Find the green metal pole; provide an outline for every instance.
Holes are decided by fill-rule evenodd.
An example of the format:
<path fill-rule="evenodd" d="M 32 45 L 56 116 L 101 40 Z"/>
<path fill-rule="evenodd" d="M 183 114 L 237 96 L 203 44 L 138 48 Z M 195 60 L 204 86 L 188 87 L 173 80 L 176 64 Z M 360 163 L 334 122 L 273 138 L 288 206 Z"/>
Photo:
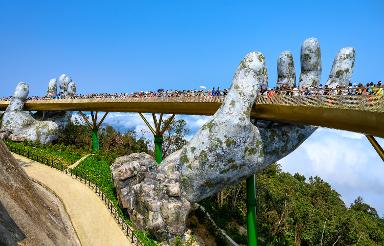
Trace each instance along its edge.
<path fill-rule="evenodd" d="M 155 150 L 155 158 L 157 163 L 160 164 L 162 160 L 162 152 L 163 136 L 161 135 L 156 135 L 154 136 Z"/>
<path fill-rule="evenodd" d="M 92 152 L 95 153 L 99 151 L 99 145 L 98 130 L 96 129 L 92 129 Z"/>
<path fill-rule="evenodd" d="M 251 177 L 247 178 L 246 182 L 247 192 L 247 226 L 248 242 L 248 246 L 257 246 L 257 238 L 256 217 L 256 175 L 252 175 Z"/>

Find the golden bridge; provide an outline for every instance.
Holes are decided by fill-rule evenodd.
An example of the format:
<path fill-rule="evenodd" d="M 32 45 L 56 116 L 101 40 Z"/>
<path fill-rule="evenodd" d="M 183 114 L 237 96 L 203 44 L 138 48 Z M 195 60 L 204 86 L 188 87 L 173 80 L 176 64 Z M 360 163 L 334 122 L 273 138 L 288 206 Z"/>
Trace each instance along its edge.
<path fill-rule="evenodd" d="M 376 96 L 352 96 L 330 95 L 296 96 L 282 95 L 277 94 L 272 97 L 261 96 L 257 97 L 255 104 L 251 112 L 251 118 L 281 122 L 296 123 L 351 131 L 384 138 L 384 97 Z M 220 106 L 224 99 L 222 96 L 215 97 L 211 96 L 182 96 L 173 97 L 137 97 L 115 98 L 92 98 L 29 100 L 25 103 L 24 109 L 31 111 L 84 111 L 117 112 L 158 113 L 169 114 L 202 115 L 213 115 Z M 5 110 L 10 101 L 0 101 L 0 110 Z"/>

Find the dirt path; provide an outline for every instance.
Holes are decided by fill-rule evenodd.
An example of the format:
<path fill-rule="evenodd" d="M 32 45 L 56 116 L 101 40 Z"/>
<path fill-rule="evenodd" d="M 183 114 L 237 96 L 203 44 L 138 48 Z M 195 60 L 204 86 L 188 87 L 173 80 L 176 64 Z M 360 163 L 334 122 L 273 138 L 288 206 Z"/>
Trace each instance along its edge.
<path fill-rule="evenodd" d="M 99 197 L 84 184 L 59 171 L 19 155 L 13 154 L 15 158 L 23 163 L 23 167 L 29 176 L 51 189 L 62 200 L 81 243 L 84 246 L 90 245 L 95 246 L 99 245 L 101 246 L 110 245 L 112 246 L 131 245 L 129 241 L 120 229 Z"/>
<path fill-rule="evenodd" d="M 94 155 L 92 154 L 88 154 L 82 157 L 77 161 L 73 164 L 68 167 L 68 168 L 73 169 L 77 166 L 84 160 L 91 155 Z"/>

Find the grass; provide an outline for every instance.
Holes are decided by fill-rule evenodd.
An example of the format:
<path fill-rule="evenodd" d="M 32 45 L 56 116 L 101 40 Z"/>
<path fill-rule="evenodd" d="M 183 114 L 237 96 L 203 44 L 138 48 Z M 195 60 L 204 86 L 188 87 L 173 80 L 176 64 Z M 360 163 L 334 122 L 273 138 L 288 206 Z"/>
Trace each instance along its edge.
<path fill-rule="evenodd" d="M 6 145 L 14 148 L 23 150 L 30 153 L 32 155 L 38 156 L 42 158 L 48 159 L 63 164 L 64 166 L 68 166 L 74 163 L 81 158 L 83 153 L 75 149 L 66 146 L 60 145 L 48 145 L 44 146 L 42 145 L 24 142 L 19 142 L 5 141 Z"/>
<path fill-rule="evenodd" d="M 98 186 L 106 196 L 113 204 L 115 208 L 118 212 L 124 219 L 127 224 L 132 225 L 132 223 L 129 219 L 127 213 L 123 211 L 118 202 L 115 188 L 113 183 L 112 176 L 110 168 L 110 163 L 104 156 L 100 155 L 94 155 L 90 156 L 80 163 L 73 171 L 77 172 L 77 175 L 81 176 L 89 180 Z M 152 240 L 147 233 L 143 232 L 144 231 L 135 230 L 134 233 L 144 245 L 153 246 L 159 245 L 156 241 Z"/>
<path fill-rule="evenodd" d="M 105 195 L 112 203 L 115 208 L 129 226 L 134 224 L 129 219 L 128 215 L 120 206 L 117 197 L 111 174 L 110 165 L 113 159 L 103 156 L 107 153 L 103 153 L 90 156 L 81 162 L 73 171 L 77 173 L 77 175 L 87 179 L 98 186 Z M 6 145 L 23 151 L 20 153 L 25 153 L 29 152 L 31 156 L 39 156 L 39 158 L 53 160 L 66 166 L 68 166 L 74 163 L 82 157 L 80 156 L 87 154 L 84 150 L 77 149 L 71 146 L 66 146 L 61 144 L 49 145 L 42 145 L 34 143 L 5 141 Z M 145 245 L 150 246 L 158 246 L 159 244 L 151 238 L 145 231 L 135 230 L 134 233 L 139 240 Z"/>

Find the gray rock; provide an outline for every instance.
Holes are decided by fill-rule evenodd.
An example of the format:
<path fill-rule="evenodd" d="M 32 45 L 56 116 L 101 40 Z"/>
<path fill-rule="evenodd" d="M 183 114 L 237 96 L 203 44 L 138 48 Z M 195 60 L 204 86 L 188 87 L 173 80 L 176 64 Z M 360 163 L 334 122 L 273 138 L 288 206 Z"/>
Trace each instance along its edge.
<path fill-rule="evenodd" d="M 315 87 L 319 84 L 321 77 L 322 66 L 321 65 L 321 55 L 320 44 L 316 38 L 308 38 L 303 42 L 301 49 L 301 63 L 300 86 L 302 88 L 311 87 Z"/>
<path fill-rule="evenodd" d="M 65 210 L 60 201 L 47 190 L 40 185 L 32 181 L 23 169 L 21 165 L 29 165 L 24 163 L 19 163 L 8 150 L 4 143 L 0 140 L 0 245 L 47 245 L 70 245 L 72 246 L 80 244 L 70 221 L 64 210 Z"/>
<path fill-rule="evenodd" d="M 277 69 L 278 75 L 277 86 L 280 87 L 288 86 L 289 87 L 294 87 L 296 82 L 296 76 L 293 57 L 292 53 L 289 51 L 285 51 L 280 54 L 278 58 Z"/>
<path fill-rule="evenodd" d="M 263 169 L 284 157 L 293 151 L 315 131 L 315 127 L 259 121 L 251 122 L 250 114 L 259 88 L 267 85 L 267 72 L 264 56 L 259 52 L 251 52 L 241 62 L 234 76 L 232 85 L 222 105 L 209 122 L 207 122 L 183 148 L 167 157 L 158 167 L 153 158 L 146 154 L 134 154 L 117 159 L 111 167 L 113 178 L 122 207 L 127 208 L 132 220 L 138 227 L 149 231 L 161 240 L 170 240 L 177 235 L 182 235 L 186 228 L 185 223 L 192 206 L 197 202 L 218 192 L 227 186 L 233 185 Z M 301 56 L 302 65 L 301 86 L 308 85 L 317 86 L 320 79 L 321 64 L 320 59 L 320 48 L 316 39 L 308 39 L 303 43 Z M 288 62 L 280 63 L 281 70 L 292 69 L 292 65 Z M 281 80 L 293 78 L 290 73 L 281 73 Z M 161 204 L 158 212 L 158 204 Z"/>
<path fill-rule="evenodd" d="M 2 132 L 6 132 L 7 137 L 11 140 L 16 141 L 30 141 L 39 142 L 43 144 L 46 144 L 56 139 L 58 134 L 58 126 L 56 123 L 49 121 L 37 121 L 29 112 L 23 111 L 23 107 L 26 100 L 28 96 L 29 91 L 29 87 L 25 82 L 20 82 L 17 86 L 14 93 L 9 105 L 6 110 L 4 114 L 0 131 Z"/>
<path fill-rule="evenodd" d="M 48 88 L 46 96 L 48 97 L 55 98 L 57 95 L 57 79 L 54 78 L 49 81 L 49 83 Z"/>
<path fill-rule="evenodd" d="M 336 88 L 337 85 L 346 86 L 351 82 L 351 79 L 353 71 L 355 60 L 355 52 L 354 48 L 350 47 L 346 47 L 348 48 L 342 48 L 337 55 L 334 60 L 332 68 L 329 77 L 327 81 L 327 85 L 331 88 Z"/>
<path fill-rule="evenodd" d="M 68 84 L 73 81 L 72 80 L 69 75 L 64 74 L 60 75 L 58 80 L 59 86 L 59 94 L 60 98 L 65 98 L 67 96 Z"/>
<path fill-rule="evenodd" d="M 53 122 L 59 126 L 59 130 L 64 129 L 68 124 L 71 118 L 72 114 L 72 112 L 68 111 L 39 111 L 34 114 L 33 115 L 34 118 L 40 121 L 44 120 Z M 76 93 L 76 86 L 75 82 L 72 81 L 62 88 L 66 87 L 67 89 L 65 91 L 65 96 L 60 95 L 60 98 L 68 98 L 73 97 Z M 49 82 L 48 86 L 48 90 L 47 96 L 54 98 L 58 97 L 57 96 L 56 92 L 57 88 L 57 80 L 52 78 Z M 65 82 L 70 80 L 67 75 L 62 75 L 60 79 L 60 80 Z"/>
<path fill-rule="evenodd" d="M 67 93 L 67 97 L 72 97 L 76 95 L 77 88 L 75 82 L 71 81 L 72 82 L 68 83 Z"/>

